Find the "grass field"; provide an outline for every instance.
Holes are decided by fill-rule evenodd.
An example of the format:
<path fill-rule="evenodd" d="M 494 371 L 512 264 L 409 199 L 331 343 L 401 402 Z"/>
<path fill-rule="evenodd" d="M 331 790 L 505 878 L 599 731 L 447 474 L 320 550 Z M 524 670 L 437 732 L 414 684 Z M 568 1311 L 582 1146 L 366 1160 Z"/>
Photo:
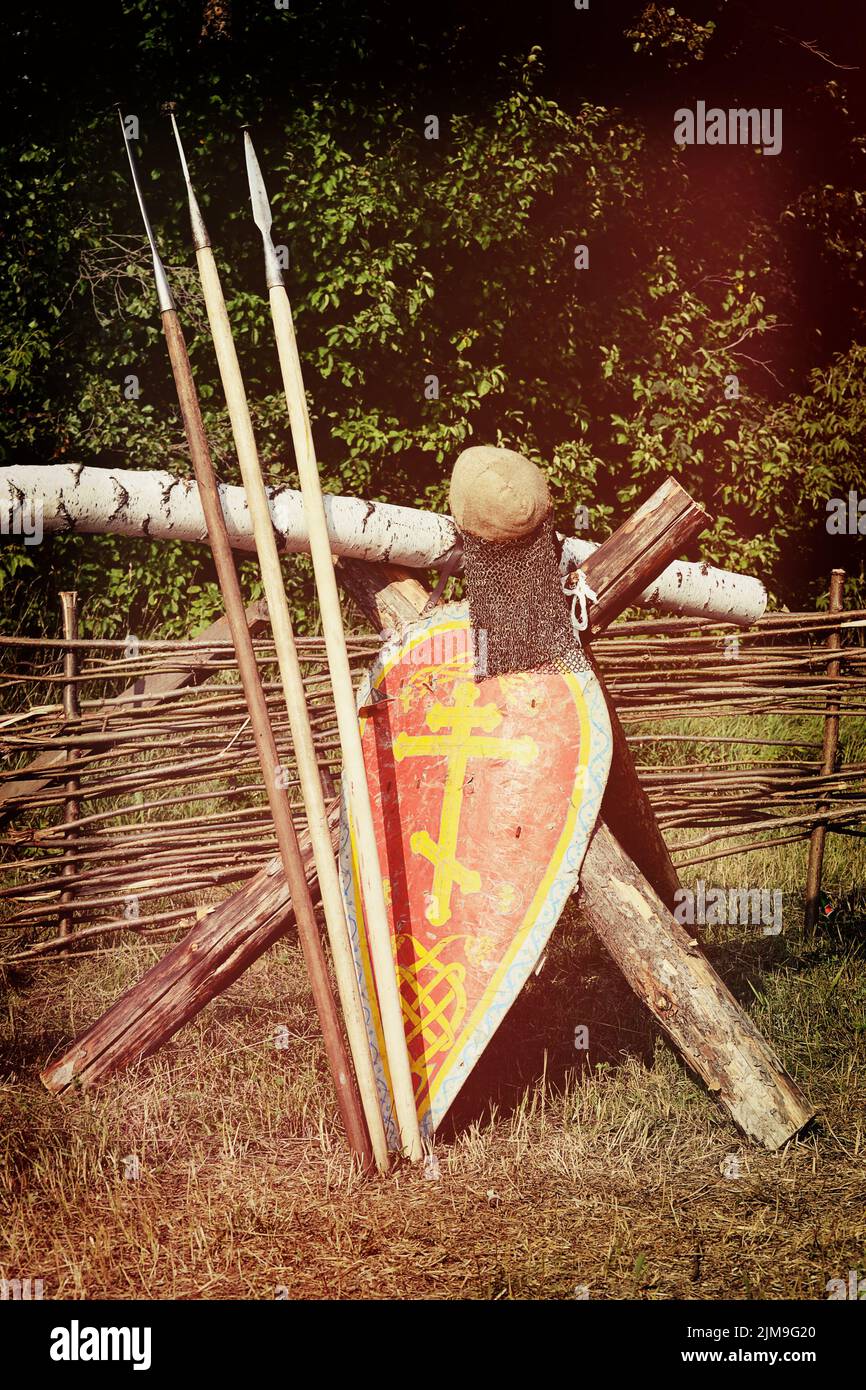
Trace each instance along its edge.
<path fill-rule="evenodd" d="M 784 893 L 784 932 L 772 937 L 749 925 L 710 932 L 713 961 L 822 1114 L 811 1132 L 776 1155 L 751 1147 L 680 1064 L 602 950 L 582 933 L 576 910 L 559 927 L 542 973 L 526 988 L 474 1074 L 424 1169 L 399 1168 L 388 1179 L 364 1178 L 354 1171 L 343 1147 L 298 948 L 292 938 L 282 942 L 154 1057 L 95 1092 L 53 1100 L 38 1083 L 38 1068 L 114 1001 L 166 947 L 133 939 L 112 954 L 22 971 L 9 981 L 2 1023 L 0 1277 L 42 1279 L 45 1298 L 380 1298 L 825 1299 L 829 1280 L 866 1270 L 866 982 L 863 929 L 866 841 L 830 836 L 824 881 L 832 908 L 812 942 L 799 933 L 806 848 L 802 844 L 686 870 L 685 883 L 772 884 Z M 589 1048 L 575 1051 L 575 1028 L 588 1028 Z"/>

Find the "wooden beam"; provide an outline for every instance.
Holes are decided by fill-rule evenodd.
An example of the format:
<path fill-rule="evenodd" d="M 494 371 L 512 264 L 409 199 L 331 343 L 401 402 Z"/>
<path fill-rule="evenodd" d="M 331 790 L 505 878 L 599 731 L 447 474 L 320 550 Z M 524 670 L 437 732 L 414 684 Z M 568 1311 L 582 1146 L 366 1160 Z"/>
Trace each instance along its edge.
<path fill-rule="evenodd" d="M 582 867 L 579 903 L 583 915 L 676 1048 L 746 1136 L 774 1150 L 795 1136 L 816 1113 L 754 1024 L 700 950 L 699 945 L 673 917 L 607 827 L 599 823 L 591 841 Z"/>
<path fill-rule="evenodd" d="M 589 610 L 591 635 L 599 633 L 657 578 L 680 553 L 684 547 L 712 522 L 712 517 L 672 478 L 667 478 L 637 510 L 580 565 L 590 586 L 599 595 Z"/>
<path fill-rule="evenodd" d="M 197 543 L 203 539 L 203 516 L 194 480 L 177 478 L 170 473 L 61 464 L 47 465 L 14 465 L 0 469 L 0 528 L 11 531 L 23 508 L 33 510 L 47 531 L 140 536 Z M 456 533 L 452 518 L 425 510 L 331 494 L 328 498 L 328 535 L 333 553 L 373 562 L 402 564 L 416 569 L 442 568 L 450 558 Z M 676 561 L 639 595 L 640 604 L 679 614 L 750 624 L 764 613 L 768 594 L 758 578 L 717 569 L 705 563 Z M 281 485 L 268 490 L 271 515 L 281 549 L 292 553 L 310 549 L 301 493 Z M 254 545 L 242 487 L 221 486 L 220 496 L 233 548 L 250 551 Z M 587 539 L 564 538 L 565 549 L 577 564 L 583 564 L 597 546 Z"/>
<path fill-rule="evenodd" d="M 40 1077 L 48 1090 L 58 1095 L 73 1085 L 87 1088 L 154 1052 L 223 991 L 294 923 L 291 899 L 278 855 L 269 864 L 200 921 L 99 1019 L 80 1035 L 63 1055 L 43 1069 Z M 308 832 L 302 831 L 298 838 L 307 879 L 311 884 L 316 874 Z M 339 839 L 339 802 L 332 802 L 328 818 L 335 848 Z"/>
<path fill-rule="evenodd" d="M 64 651 L 64 673 L 65 679 L 63 702 L 65 719 L 72 725 L 80 716 L 79 691 L 77 681 L 79 658 L 78 650 L 72 645 Z M 60 593 L 64 639 L 74 643 L 79 639 L 79 608 L 77 591 L 69 590 Z M 67 794 L 63 810 L 63 821 L 66 826 L 73 827 L 80 815 L 79 778 L 73 773 L 67 780 L 65 789 Z M 78 869 L 78 862 L 73 847 L 64 852 L 61 873 L 68 885 L 61 893 L 60 902 L 65 905 L 71 903 L 75 895 L 75 880 Z M 69 936 L 73 929 L 74 916 L 71 909 L 61 914 L 57 924 L 60 936 Z M 63 751 L 66 763 L 74 763 L 78 755 L 75 749 L 68 748 Z M 68 832 L 74 837 L 74 829 Z"/>

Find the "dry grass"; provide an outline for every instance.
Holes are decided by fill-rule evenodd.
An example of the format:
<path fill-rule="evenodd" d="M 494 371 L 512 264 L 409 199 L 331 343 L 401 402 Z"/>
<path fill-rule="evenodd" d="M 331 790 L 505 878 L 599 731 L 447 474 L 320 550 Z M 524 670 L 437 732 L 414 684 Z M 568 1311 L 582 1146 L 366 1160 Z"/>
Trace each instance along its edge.
<path fill-rule="evenodd" d="M 866 841 L 834 835 L 829 837 L 824 880 L 833 909 L 814 944 L 799 936 L 805 845 L 741 855 L 684 871 L 687 884 L 766 886 L 784 891 L 784 936 L 764 938 L 757 927 L 725 929 L 711 948 L 716 965 L 823 1115 L 810 1134 L 777 1155 L 749 1146 L 675 1058 L 610 961 L 573 916 L 558 928 L 545 968 L 523 992 L 461 1096 L 427 1171 L 400 1168 L 387 1179 L 363 1178 L 353 1169 L 334 1121 L 332 1095 L 297 946 L 288 940 L 269 953 L 154 1057 L 95 1092 L 54 1100 L 38 1083 L 39 1068 L 112 1003 L 167 948 L 131 935 L 114 953 L 25 968 L 9 979 L 0 1032 L 0 1277 L 43 1279 L 45 1297 L 174 1298 L 376 1297 L 573 1298 L 710 1299 L 824 1299 L 828 1280 L 866 1269 L 866 976 L 863 971 Z M 865 721 L 845 727 L 846 741 L 866 743 Z M 573 1047 L 578 1024 L 589 1027 L 589 1052 Z M 794 736 L 789 721 L 771 729 L 761 720 L 764 736 Z M 280 1025 L 288 1029 L 288 1048 L 274 1046 Z"/>
<path fill-rule="evenodd" d="M 561 930 L 544 970 L 519 999 L 458 1104 L 452 1129 L 436 1142 L 438 1174 L 402 1168 L 387 1179 L 365 1179 L 353 1171 L 332 1118 L 331 1095 L 296 946 L 288 941 L 264 958 L 158 1055 L 94 1093 L 53 1100 L 40 1087 L 37 1069 L 137 977 L 161 948 L 131 942 L 113 956 L 36 969 L 12 981 L 4 1021 L 0 1276 L 43 1279 L 45 1297 L 128 1298 L 422 1297 L 569 1298 L 586 1288 L 591 1298 L 825 1298 L 826 1280 L 866 1267 L 864 1128 L 866 1001 L 858 914 L 841 906 L 814 948 L 795 937 L 751 937 L 716 948 L 717 963 L 824 1115 L 814 1133 L 775 1156 L 746 1145 L 669 1051 L 610 963 L 572 920 Z M 589 1054 L 574 1052 L 574 1029 L 589 1027 Z M 289 1048 L 275 1048 L 275 1026 L 289 1029 Z M 726 1177 L 732 1155 L 738 1157 L 740 1177 Z"/>

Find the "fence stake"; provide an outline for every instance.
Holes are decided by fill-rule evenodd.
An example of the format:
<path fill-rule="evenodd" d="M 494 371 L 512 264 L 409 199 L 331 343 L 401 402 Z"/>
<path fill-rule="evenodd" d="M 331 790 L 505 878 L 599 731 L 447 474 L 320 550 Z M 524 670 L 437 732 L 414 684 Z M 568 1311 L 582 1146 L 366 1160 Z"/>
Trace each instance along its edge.
<path fill-rule="evenodd" d="M 810 838 L 807 872 L 804 925 L 807 932 L 814 933 L 817 923 L 827 823 L 814 825 Z M 824 725 L 822 773 L 829 774 L 834 771 L 838 744 L 840 698 L 837 689 L 829 694 Z M 835 569 L 831 572 L 829 609 L 831 613 L 839 613 L 843 607 L 845 570 Z M 828 650 L 841 651 L 841 635 L 839 626 L 834 626 L 828 633 L 825 643 Z M 833 680 L 841 674 L 841 658 L 836 657 L 827 662 L 827 676 Z M 830 807 L 825 803 L 818 808 L 824 812 Z"/>
<path fill-rule="evenodd" d="M 79 648 L 72 646 L 64 650 L 64 687 L 63 700 L 65 720 L 72 721 L 81 717 L 76 677 L 79 669 Z M 62 609 L 63 635 L 67 641 L 76 642 L 79 636 L 78 592 L 74 591 L 61 591 L 60 596 Z M 77 774 L 66 779 L 63 824 L 71 828 L 78 821 L 80 814 L 80 786 Z M 63 856 L 61 875 L 70 884 L 61 891 L 61 904 L 70 904 L 74 897 L 74 881 L 77 871 L 75 848 L 69 848 Z M 73 928 L 73 913 L 71 909 L 59 917 L 59 935 L 68 936 Z M 77 749 L 67 748 L 65 762 L 74 762 L 78 756 Z"/>

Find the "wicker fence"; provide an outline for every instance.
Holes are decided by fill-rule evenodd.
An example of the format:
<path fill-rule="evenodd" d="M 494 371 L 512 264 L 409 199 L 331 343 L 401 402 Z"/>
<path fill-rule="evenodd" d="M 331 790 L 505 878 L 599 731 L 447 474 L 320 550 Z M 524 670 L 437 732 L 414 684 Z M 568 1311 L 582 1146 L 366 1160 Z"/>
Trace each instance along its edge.
<path fill-rule="evenodd" d="M 125 934 L 173 935 L 267 862 L 275 848 L 249 723 L 225 629 L 219 624 L 195 642 L 65 641 L 0 638 L 4 714 L 0 721 L 0 864 L 0 960 L 8 964 L 112 948 Z M 784 613 L 766 617 L 749 630 L 683 620 L 619 622 L 593 645 L 663 830 L 676 832 L 676 863 L 685 866 L 807 838 L 819 823 L 843 834 L 866 834 L 866 612 Z M 339 749 L 321 639 L 298 642 L 327 794 L 335 796 Z M 270 641 L 256 635 L 256 646 L 287 787 L 301 812 L 287 721 Z M 840 762 L 824 771 L 822 732 L 826 711 L 837 706 L 843 723 Z M 351 637 L 349 655 L 357 672 L 370 663 L 380 639 Z M 840 674 L 829 675 L 831 632 L 842 637 Z M 267 630 L 256 606 L 247 612 L 255 635 Z"/>

